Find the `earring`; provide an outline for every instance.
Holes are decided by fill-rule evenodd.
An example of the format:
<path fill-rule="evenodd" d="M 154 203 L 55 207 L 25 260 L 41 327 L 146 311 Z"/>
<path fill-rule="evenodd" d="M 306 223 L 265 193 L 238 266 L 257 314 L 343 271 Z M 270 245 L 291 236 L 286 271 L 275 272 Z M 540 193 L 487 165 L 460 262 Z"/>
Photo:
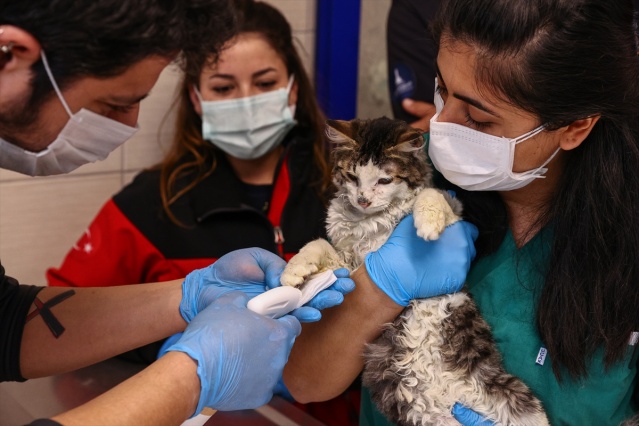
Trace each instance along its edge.
<path fill-rule="evenodd" d="M 0 52 L 6 54 L 10 53 L 14 45 L 14 42 L 10 42 L 6 45 L 4 45 L 0 46 Z M 4 29 L 0 28 L 0 34 L 1 36 L 4 32 Z"/>

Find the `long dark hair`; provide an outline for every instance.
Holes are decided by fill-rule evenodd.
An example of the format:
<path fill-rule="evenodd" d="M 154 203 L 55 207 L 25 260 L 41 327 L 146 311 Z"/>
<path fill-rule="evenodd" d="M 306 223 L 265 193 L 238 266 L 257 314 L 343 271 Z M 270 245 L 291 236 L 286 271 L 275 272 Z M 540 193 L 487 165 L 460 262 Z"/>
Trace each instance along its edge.
<path fill-rule="evenodd" d="M 327 158 L 327 144 L 324 131 L 325 119 L 317 103 L 312 86 L 301 59 L 294 45 L 291 27 L 284 16 L 275 8 L 265 3 L 251 0 L 233 0 L 237 33 L 256 33 L 262 36 L 282 58 L 287 68 L 289 75 L 293 74 L 298 85 L 298 98 L 295 118 L 299 127 L 308 131 L 313 136 L 313 160 L 318 174 L 312 183 L 321 197 L 326 198 L 330 192 L 331 186 L 330 169 Z M 206 59 L 198 62 L 187 64 L 180 95 L 175 137 L 170 151 L 158 167 L 161 168 L 161 194 L 165 211 L 174 223 L 180 224 L 171 211 L 170 206 L 180 197 L 189 191 L 214 171 L 216 162 L 216 150 L 212 144 L 202 139 L 201 130 L 201 119 L 194 109 L 189 96 L 189 87 L 199 84 L 199 78 L 203 67 L 210 64 Z M 186 185 L 179 187 L 177 183 L 179 179 L 188 174 L 190 180 Z"/>
<path fill-rule="evenodd" d="M 551 355 L 555 375 L 561 380 L 560 367 L 564 367 L 573 378 L 587 376 L 586 364 L 597 348 L 605 348 L 605 364 L 609 366 L 626 355 L 631 332 L 639 328 L 639 63 L 633 20 L 633 0 L 602 1 L 598 0 L 447 0 L 441 5 L 434 29 L 436 40 L 456 40 L 472 46 L 477 53 L 476 79 L 479 87 L 492 90 L 512 105 L 534 114 L 553 131 L 585 117 L 600 116 L 591 133 L 579 147 L 566 153 L 565 171 L 551 201 L 541 210 L 537 225 L 551 225 L 554 233 L 550 262 L 537 309 L 538 330 Z M 495 200 L 495 194 L 464 194 L 476 199 L 486 196 Z M 487 225 L 492 228 L 504 228 L 504 223 Z M 503 239 L 503 232 L 494 234 Z"/>

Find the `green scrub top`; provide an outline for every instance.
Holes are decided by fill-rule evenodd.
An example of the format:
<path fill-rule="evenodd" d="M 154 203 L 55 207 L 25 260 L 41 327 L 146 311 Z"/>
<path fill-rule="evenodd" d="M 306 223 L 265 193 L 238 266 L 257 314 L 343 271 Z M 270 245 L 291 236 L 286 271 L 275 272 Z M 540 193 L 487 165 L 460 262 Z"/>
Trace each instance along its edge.
<path fill-rule="evenodd" d="M 552 233 L 546 229 L 539 233 L 521 249 L 517 249 L 512 234 L 508 233 L 497 252 L 481 259 L 474 264 L 467 278 L 467 285 L 483 316 L 490 326 L 507 371 L 521 378 L 541 401 L 552 425 L 617 425 L 639 411 L 638 394 L 633 398 L 633 392 L 639 392 L 637 373 L 638 364 L 632 355 L 634 347 L 629 346 L 625 359 L 606 370 L 603 363 L 603 351 L 597 351 L 588 365 L 588 378 L 572 381 L 565 372 L 563 382 L 559 383 L 553 374 L 550 357 L 545 351 L 536 329 L 535 308 L 539 290 L 544 279 L 551 247 Z M 374 407 L 368 390 L 363 388 L 360 421 L 361 426 L 384 426 L 393 425 Z"/>

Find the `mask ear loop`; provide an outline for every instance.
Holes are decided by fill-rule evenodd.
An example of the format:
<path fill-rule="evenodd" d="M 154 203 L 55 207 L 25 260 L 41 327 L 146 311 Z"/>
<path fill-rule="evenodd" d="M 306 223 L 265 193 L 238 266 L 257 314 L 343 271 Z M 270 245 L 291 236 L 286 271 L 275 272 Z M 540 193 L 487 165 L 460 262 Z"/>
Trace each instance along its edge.
<path fill-rule="evenodd" d="M 287 94 L 290 94 L 290 92 L 292 88 L 293 83 L 295 79 L 295 78 L 294 74 L 291 74 L 290 78 L 289 76 L 289 82 L 288 82 L 286 90 L 287 90 Z"/>
<path fill-rule="evenodd" d="M 192 87 L 198 99 L 202 104 L 203 100 L 203 99 L 199 90 L 196 85 L 192 85 Z"/>
<path fill-rule="evenodd" d="M 70 109 L 63 96 L 62 93 L 57 84 L 49 66 L 44 50 L 41 50 L 41 57 L 46 72 L 58 97 L 69 116 L 73 119 L 73 114 Z"/>
<path fill-rule="evenodd" d="M 512 177 L 520 178 L 522 179 L 533 175 L 537 178 L 544 178 L 543 174 L 541 175 L 535 175 L 543 169 L 545 170 L 541 173 L 545 173 L 548 169 L 544 169 L 547 164 L 548 165 L 561 149 L 559 146 L 553 153 L 543 164 L 536 168 L 519 174 Z M 543 131 L 547 126 L 544 124 L 521 136 L 512 140 L 514 142 L 513 147 L 516 145 L 529 139 Z"/>
<path fill-rule="evenodd" d="M 545 124 L 544 124 L 516 138 L 511 139 L 511 140 L 515 145 L 525 141 L 533 137 L 538 134 L 544 130 L 545 130 L 546 126 Z"/>

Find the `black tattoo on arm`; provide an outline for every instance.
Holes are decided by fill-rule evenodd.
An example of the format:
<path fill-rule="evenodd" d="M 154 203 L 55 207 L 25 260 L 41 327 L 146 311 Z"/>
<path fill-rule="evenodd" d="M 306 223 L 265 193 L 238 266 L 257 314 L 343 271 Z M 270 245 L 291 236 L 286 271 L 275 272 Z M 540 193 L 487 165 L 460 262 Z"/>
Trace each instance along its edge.
<path fill-rule="evenodd" d="M 75 290 L 69 290 L 58 295 L 52 298 L 45 303 L 43 303 L 37 296 L 34 301 L 36 309 L 27 316 L 25 323 L 27 323 L 32 319 L 39 315 L 41 316 L 43 320 L 50 330 L 55 338 L 59 338 L 65 330 L 64 327 L 52 313 L 51 308 L 56 305 L 67 299 L 75 294 Z"/>

